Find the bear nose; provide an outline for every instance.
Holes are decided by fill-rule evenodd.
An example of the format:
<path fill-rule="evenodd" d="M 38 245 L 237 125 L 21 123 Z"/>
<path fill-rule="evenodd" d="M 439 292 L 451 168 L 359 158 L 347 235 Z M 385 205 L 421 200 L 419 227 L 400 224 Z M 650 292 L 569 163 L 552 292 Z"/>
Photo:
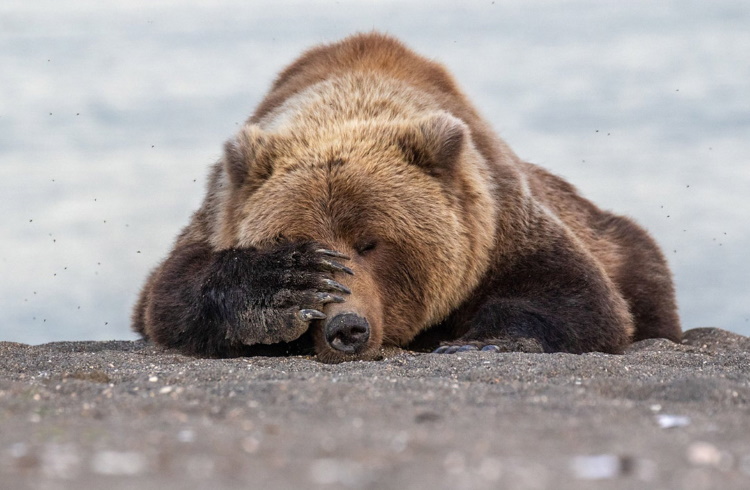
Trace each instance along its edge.
<path fill-rule="evenodd" d="M 332 348 L 347 354 L 354 354 L 360 352 L 365 348 L 370 336 L 370 329 L 369 324 L 365 318 L 353 313 L 342 313 L 333 317 L 329 323 L 325 326 L 325 336 L 328 343 Z"/>

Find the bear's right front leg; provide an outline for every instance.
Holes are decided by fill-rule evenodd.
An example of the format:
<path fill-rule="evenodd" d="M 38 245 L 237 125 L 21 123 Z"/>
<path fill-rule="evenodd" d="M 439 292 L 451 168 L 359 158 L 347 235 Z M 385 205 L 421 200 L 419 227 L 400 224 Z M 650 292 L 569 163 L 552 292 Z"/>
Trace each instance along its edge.
<path fill-rule="evenodd" d="M 342 295 L 351 293 L 346 287 L 332 279 L 335 272 L 353 273 L 350 269 L 333 259 L 348 259 L 337 252 L 323 249 L 312 243 L 284 244 L 267 251 L 246 248 L 214 251 L 207 244 L 194 243 L 177 247 L 153 275 L 144 289 L 135 313 L 135 329 L 158 344 L 189 354 L 211 356 L 239 356 L 247 345 L 288 342 L 298 338 L 307 330 L 311 321 L 326 318 L 321 310 L 326 303 L 345 301 Z"/>

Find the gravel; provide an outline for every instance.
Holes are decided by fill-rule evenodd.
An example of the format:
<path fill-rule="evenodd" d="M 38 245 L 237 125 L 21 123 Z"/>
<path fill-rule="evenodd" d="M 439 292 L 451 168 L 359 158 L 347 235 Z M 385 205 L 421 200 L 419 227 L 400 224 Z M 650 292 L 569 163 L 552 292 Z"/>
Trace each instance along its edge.
<path fill-rule="evenodd" d="M 688 330 L 681 345 L 664 340 L 639 341 L 622 356 L 594 353 L 581 355 L 472 352 L 449 355 L 388 351 L 383 360 L 327 365 L 308 357 L 200 359 L 165 351 L 143 341 L 58 342 L 35 346 L 0 341 L 0 476 L 3 488 L 64 488 L 79 489 L 304 488 L 425 489 L 538 488 L 575 489 L 598 488 L 750 488 L 750 338 L 714 328 Z"/>

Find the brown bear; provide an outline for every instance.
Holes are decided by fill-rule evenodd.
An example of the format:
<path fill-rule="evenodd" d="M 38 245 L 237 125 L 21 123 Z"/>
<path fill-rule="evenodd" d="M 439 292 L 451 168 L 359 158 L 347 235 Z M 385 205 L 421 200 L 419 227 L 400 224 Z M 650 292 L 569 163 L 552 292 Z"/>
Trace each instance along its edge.
<path fill-rule="evenodd" d="M 446 353 L 475 349 L 499 351 L 620 353 L 633 340 L 662 336 L 677 342 L 681 336 L 670 271 L 653 238 L 631 220 L 606 212 L 580 196 L 572 185 L 534 165 L 521 160 L 492 131 L 441 65 L 423 58 L 390 37 L 371 32 L 309 50 L 280 74 L 265 99 L 235 138 L 226 143 L 224 157 L 213 166 L 203 204 L 179 236 L 169 256 L 150 274 L 133 314 L 133 329 L 156 343 L 194 355 L 227 356 L 313 352 L 324 362 L 374 358 L 384 345 Z"/>

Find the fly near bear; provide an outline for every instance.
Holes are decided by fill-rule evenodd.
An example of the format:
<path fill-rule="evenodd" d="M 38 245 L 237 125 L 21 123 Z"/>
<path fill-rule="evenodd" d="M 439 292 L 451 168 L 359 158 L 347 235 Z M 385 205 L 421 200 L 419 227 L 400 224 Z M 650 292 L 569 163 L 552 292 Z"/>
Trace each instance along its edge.
<path fill-rule="evenodd" d="M 204 202 L 178 237 L 170 254 L 149 276 L 133 313 L 133 329 L 157 344 L 201 357 L 313 352 L 324 362 L 376 358 L 381 347 L 394 346 L 445 353 L 475 349 L 498 351 L 619 353 L 633 341 L 660 336 L 678 342 L 681 336 L 670 271 L 654 239 L 631 220 L 602 210 L 579 195 L 571 184 L 516 156 L 468 101 L 444 67 L 417 55 L 393 38 L 374 33 L 357 35 L 309 50 L 280 74 L 266 97 L 235 137 L 226 143 L 223 158 L 212 167 Z"/>

